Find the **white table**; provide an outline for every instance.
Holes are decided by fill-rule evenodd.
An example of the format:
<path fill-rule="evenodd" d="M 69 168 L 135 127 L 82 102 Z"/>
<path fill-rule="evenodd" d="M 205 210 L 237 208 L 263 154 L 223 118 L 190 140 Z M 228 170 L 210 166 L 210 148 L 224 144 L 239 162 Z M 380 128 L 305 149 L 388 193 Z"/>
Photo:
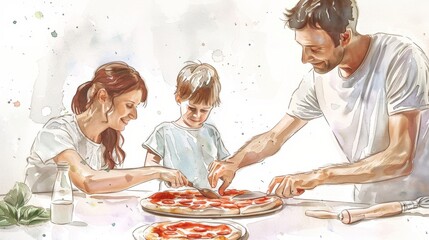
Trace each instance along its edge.
<path fill-rule="evenodd" d="M 417 209 L 399 216 L 380 219 L 363 221 L 350 225 L 343 224 L 337 220 L 316 219 L 305 216 L 305 211 L 311 209 L 332 210 L 338 212 L 346 208 L 365 206 L 352 203 L 328 201 L 322 201 L 298 199 L 287 199 L 282 210 L 268 215 L 240 218 L 228 219 L 239 223 L 247 228 L 250 240 L 299 239 L 420 239 L 429 239 L 429 209 Z M 74 240 L 89 239 L 94 240 L 98 239 L 103 240 L 109 239 L 122 240 L 134 239 L 132 233 L 137 227 L 157 221 L 177 220 L 177 218 L 156 215 L 143 211 L 139 203 L 140 199 L 151 194 L 150 192 L 138 191 L 127 191 L 119 193 L 89 196 L 79 192 L 74 193 L 74 212 L 73 223 L 65 225 L 56 225 L 49 222 L 34 226 L 16 226 L 0 230 L 0 240 L 24 240 L 28 239 L 51 240 Z M 30 204 L 49 208 L 50 203 L 50 194 L 34 194 L 30 201 Z"/>

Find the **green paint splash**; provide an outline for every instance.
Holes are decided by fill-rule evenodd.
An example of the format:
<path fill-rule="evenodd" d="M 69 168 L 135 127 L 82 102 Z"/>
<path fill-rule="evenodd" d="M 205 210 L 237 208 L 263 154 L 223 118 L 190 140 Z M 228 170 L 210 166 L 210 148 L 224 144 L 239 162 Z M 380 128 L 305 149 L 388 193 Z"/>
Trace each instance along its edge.
<path fill-rule="evenodd" d="M 36 11 L 34 15 L 37 19 L 42 19 L 44 16 L 42 12 L 40 11 Z"/>

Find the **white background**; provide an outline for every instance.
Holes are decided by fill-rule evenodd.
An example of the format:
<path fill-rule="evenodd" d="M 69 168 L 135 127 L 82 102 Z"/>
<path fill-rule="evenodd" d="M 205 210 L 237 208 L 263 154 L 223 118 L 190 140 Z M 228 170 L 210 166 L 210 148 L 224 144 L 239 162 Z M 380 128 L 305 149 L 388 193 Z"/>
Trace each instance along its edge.
<path fill-rule="evenodd" d="M 100 65 L 109 61 L 121 60 L 136 68 L 145 79 L 149 89 L 148 107 L 138 109 L 138 119 L 130 123 L 124 132 L 126 157 L 125 167 L 137 167 L 143 165 L 145 151 L 140 145 L 160 122 L 174 120 L 179 117 L 179 109 L 174 100 L 175 77 L 186 60 L 198 60 L 212 64 L 218 69 L 222 84 L 221 105 L 212 112 L 209 121 L 217 126 L 228 149 L 232 153 L 253 136 L 269 129 L 277 123 L 286 111 L 291 94 L 309 67 L 301 63 L 300 47 L 294 40 L 294 32 L 284 27 L 283 16 L 284 8 L 293 6 L 297 0 L 265 0 L 257 1 L 235 0 L 201 0 L 197 1 L 135 0 L 112 1 L 100 0 L 58 1 L 6 1 L 0 9 L 0 157 L 0 193 L 6 193 L 16 181 L 23 181 L 27 155 L 38 130 L 48 118 L 70 111 L 71 99 L 78 85 L 91 79 L 94 70 Z M 322 118 L 309 124 L 286 143 L 280 152 L 259 164 L 240 170 L 231 187 L 264 190 L 273 176 L 302 171 L 345 161 L 327 125 Z M 421 0 L 396 1 L 382 0 L 359 0 L 360 13 L 358 31 L 362 33 L 384 32 L 410 36 L 425 52 L 429 52 L 429 22 L 426 17 L 429 2 Z M 324 186 L 305 193 L 302 197 L 352 201 L 351 185 L 340 186 Z M 155 182 L 143 184 L 139 188 L 155 188 Z"/>

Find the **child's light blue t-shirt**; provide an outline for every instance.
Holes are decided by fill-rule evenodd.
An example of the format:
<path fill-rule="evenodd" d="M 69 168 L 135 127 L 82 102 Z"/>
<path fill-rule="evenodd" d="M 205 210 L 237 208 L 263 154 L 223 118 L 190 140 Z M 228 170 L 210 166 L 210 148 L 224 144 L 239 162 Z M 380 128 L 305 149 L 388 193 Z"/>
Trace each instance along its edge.
<path fill-rule="evenodd" d="M 149 149 L 162 158 L 162 165 L 166 167 L 180 170 L 186 176 L 188 180 L 201 187 L 210 188 L 207 178 L 208 174 L 208 167 L 211 162 L 215 160 L 221 160 L 229 156 L 229 152 L 225 147 L 221 139 L 220 133 L 213 125 L 205 123 L 201 127 L 196 129 L 183 127 L 173 122 L 164 122 L 157 126 L 154 131 L 143 144 L 144 148 Z"/>

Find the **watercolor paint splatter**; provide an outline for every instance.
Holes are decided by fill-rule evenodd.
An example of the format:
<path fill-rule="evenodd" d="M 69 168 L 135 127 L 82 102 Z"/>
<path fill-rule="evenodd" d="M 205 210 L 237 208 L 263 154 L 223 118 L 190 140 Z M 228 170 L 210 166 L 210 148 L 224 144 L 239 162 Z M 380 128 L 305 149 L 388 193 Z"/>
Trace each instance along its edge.
<path fill-rule="evenodd" d="M 36 11 L 34 15 L 36 19 L 40 19 L 39 20 L 43 18 L 44 16 L 42 12 L 38 11 Z"/>

